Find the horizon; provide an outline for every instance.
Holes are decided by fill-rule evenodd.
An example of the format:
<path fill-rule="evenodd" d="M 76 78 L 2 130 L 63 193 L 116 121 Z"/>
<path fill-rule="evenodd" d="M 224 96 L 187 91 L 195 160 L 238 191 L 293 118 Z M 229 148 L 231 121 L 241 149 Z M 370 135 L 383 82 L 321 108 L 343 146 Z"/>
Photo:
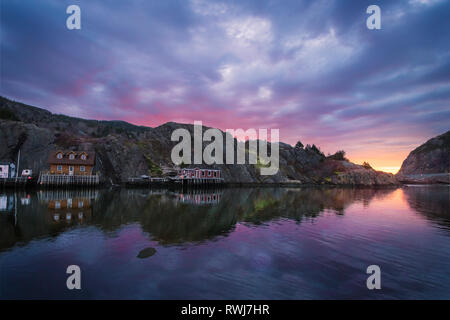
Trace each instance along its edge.
<path fill-rule="evenodd" d="M 365 9 L 373 1 L 361 1 L 357 3 L 289 1 L 279 4 L 268 1 L 205 1 L 201 0 L 158 2 L 148 1 L 114 2 L 76 1 L 81 9 L 82 29 L 68 31 L 65 26 L 67 1 L 48 0 L 38 3 L 12 2 L 2 3 L 1 18 L 2 33 L 1 50 L 1 96 L 44 109 L 53 113 L 94 120 L 123 121 L 140 126 L 154 127 L 169 122 L 192 124 L 198 119 L 206 126 L 220 129 L 255 128 L 280 129 L 280 140 L 293 146 L 298 142 L 319 146 L 325 154 L 344 149 L 350 161 L 360 164 L 367 160 L 375 170 L 396 173 L 410 152 L 430 139 L 447 131 L 450 117 L 450 3 L 442 0 L 376 1 L 382 11 L 382 30 L 367 30 Z"/>

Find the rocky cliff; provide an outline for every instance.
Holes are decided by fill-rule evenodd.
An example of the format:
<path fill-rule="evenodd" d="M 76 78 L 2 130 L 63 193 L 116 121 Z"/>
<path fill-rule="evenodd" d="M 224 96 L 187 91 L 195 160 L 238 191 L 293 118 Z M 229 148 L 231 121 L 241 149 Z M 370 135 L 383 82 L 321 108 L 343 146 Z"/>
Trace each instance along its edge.
<path fill-rule="evenodd" d="M 404 161 L 399 171 L 396 176 L 401 181 L 407 183 L 450 183 L 450 131 L 431 139 L 426 142 L 412 151 Z"/>
<path fill-rule="evenodd" d="M 88 120 L 54 114 L 42 109 L 16 102 L 0 97 L 0 161 L 15 161 L 19 148 L 21 152 L 21 168 L 31 168 L 36 172 L 47 169 L 46 159 L 49 151 L 53 149 L 88 150 L 96 150 L 96 171 L 100 174 L 103 181 L 110 183 L 120 183 L 131 177 L 147 174 L 154 176 L 160 175 L 170 170 L 178 169 L 170 159 L 171 150 L 177 143 L 171 141 L 171 133 L 178 128 L 184 128 L 193 133 L 193 125 L 170 122 L 155 128 L 137 126 L 121 121 L 106 121 Z M 392 185 L 397 183 L 395 177 L 391 174 L 376 171 L 347 161 L 324 156 L 316 147 L 291 146 L 280 142 L 280 170 L 275 176 L 260 176 L 260 166 L 251 164 L 239 165 L 216 165 L 210 166 L 222 170 L 223 176 L 227 182 L 245 183 L 327 184 L 346 185 Z"/>

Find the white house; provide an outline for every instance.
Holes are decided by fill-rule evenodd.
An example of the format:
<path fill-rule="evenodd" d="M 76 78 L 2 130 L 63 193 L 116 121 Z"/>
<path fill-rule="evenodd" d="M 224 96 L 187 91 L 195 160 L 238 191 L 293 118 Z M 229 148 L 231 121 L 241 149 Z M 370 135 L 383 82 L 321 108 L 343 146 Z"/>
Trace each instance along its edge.
<path fill-rule="evenodd" d="M 15 177 L 15 164 L 11 163 L 0 163 L 0 178 L 11 178 Z"/>

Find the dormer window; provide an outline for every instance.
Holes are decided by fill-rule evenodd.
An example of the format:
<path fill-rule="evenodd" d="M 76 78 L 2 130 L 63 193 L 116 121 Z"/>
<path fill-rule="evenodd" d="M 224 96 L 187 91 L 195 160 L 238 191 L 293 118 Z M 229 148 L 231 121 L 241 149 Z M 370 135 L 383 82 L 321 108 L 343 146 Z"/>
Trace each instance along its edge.
<path fill-rule="evenodd" d="M 75 156 L 74 154 L 70 154 L 69 157 L 70 160 L 72 160 L 76 157 Z"/>
<path fill-rule="evenodd" d="M 86 155 L 84 154 L 82 154 L 81 157 L 82 160 L 86 160 Z"/>
<path fill-rule="evenodd" d="M 62 153 L 58 153 L 57 155 L 57 159 L 62 159 L 63 156 Z"/>

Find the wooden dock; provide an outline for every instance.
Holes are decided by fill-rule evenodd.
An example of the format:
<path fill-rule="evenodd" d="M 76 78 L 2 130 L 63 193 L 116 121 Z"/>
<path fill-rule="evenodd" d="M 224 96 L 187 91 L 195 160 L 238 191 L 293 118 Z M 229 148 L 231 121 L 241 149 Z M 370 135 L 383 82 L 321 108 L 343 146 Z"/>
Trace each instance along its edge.
<path fill-rule="evenodd" d="M 147 187 L 160 186 L 165 186 L 188 187 L 210 187 L 215 186 L 217 187 L 224 184 L 224 179 L 220 178 L 184 178 L 184 179 L 177 177 L 166 177 L 162 178 L 156 177 L 150 178 L 130 178 L 125 182 L 127 186 Z"/>
<path fill-rule="evenodd" d="M 218 186 L 224 184 L 224 179 L 222 178 L 176 178 L 172 180 L 175 183 L 180 184 L 184 187 L 203 187 Z"/>
<path fill-rule="evenodd" d="M 141 187 L 154 186 L 164 186 L 169 184 L 169 179 L 167 178 L 151 177 L 149 178 L 130 178 L 125 182 L 127 186 L 137 186 Z"/>
<path fill-rule="evenodd" d="M 27 177 L 18 177 L 16 178 L 1 178 L 0 181 L 0 186 L 3 188 L 8 188 L 12 187 L 16 188 L 17 187 L 27 187 L 33 185 L 35 185 L 35 179 L 30 179 Z"/>
<path fill-rule="evenodd" d="M 38 185 L 45 186 L 60 186 L 64 187 L 77 186 L 83 186 L 88 187 L 95 186 L 99 184 L 99 175 L 60 175 L 44 173 L 40 173 L 38 180 Z"/>

